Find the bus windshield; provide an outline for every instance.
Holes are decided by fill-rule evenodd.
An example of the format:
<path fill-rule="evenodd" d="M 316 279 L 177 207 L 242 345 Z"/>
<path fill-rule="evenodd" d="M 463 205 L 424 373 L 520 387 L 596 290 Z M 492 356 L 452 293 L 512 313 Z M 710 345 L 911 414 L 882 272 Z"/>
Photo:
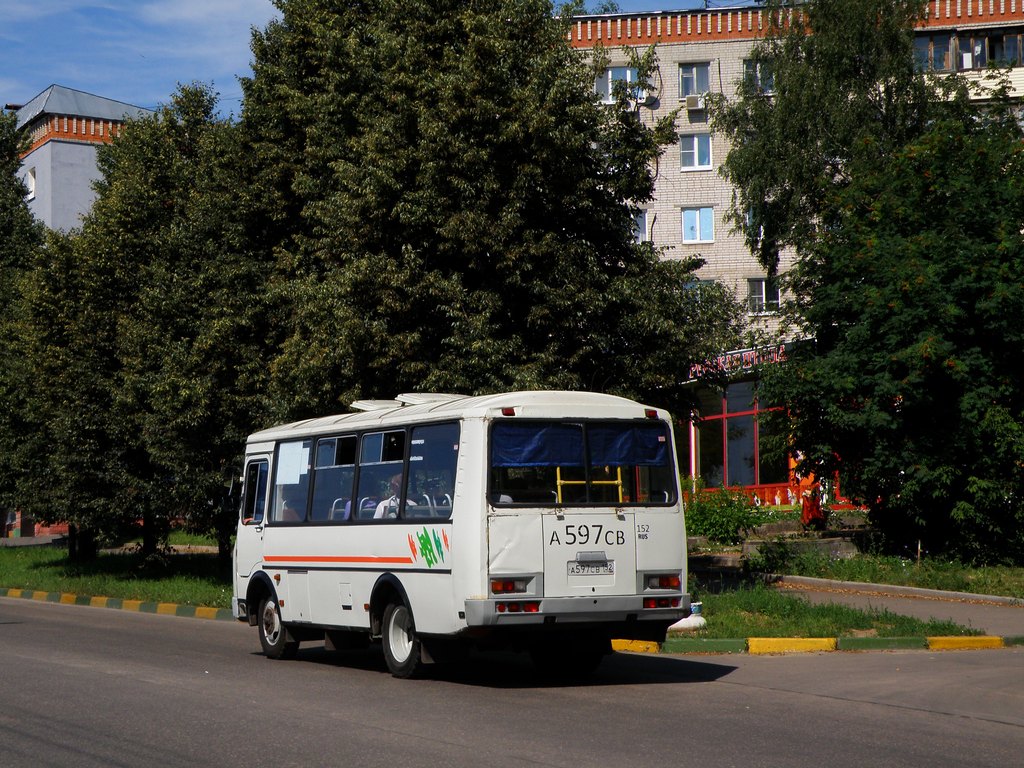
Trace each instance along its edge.
<path fill-rule="evenodd" d="M 666 505 L 676 502 L 676 484 L 668 426 L 661 421 L 588 421 L 578 422 L 501 420 L 493 424 L 490 442 L 490 501 L 496 505 L 561 506 Z"/>

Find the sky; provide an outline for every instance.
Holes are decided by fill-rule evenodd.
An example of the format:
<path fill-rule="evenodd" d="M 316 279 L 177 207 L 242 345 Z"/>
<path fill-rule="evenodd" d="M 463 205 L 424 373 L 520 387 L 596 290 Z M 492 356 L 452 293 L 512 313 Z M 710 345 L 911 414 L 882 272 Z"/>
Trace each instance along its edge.
<path fill-rule="evenodd" d="M 54 83 L 152 110 L 168 102 L 180 83 L 209 83 L 220 95 L 221 113 L 238 115 L 241 107 L 241 90 L 237 77 L 251 75 L 250 31 L 253 27 L 262 28 L 279 14 L 270 0 L 0 0 L 0 104 L 24 104 Z M 621 12 L 688 9 L 705 6 L 704 0 L 617 0 Z M 743 4 L 737 1 L 712 0 L 712 6 Z M 587 7 L 598 7 L 600 0 L 587 0 Z"/>
<path fill-rule="evenodd" d="M 179 83 L 210 82 L 221 97 L 221 110 L 226 114 L 240 112 L 241 91 L 237 77 L 251 74 L 250 28 L 262 28 L 278 14 L 270 0 L 0 0 L 0 104 L 24 104 L 54 83 L 149 109 L 168 103 Z"/>

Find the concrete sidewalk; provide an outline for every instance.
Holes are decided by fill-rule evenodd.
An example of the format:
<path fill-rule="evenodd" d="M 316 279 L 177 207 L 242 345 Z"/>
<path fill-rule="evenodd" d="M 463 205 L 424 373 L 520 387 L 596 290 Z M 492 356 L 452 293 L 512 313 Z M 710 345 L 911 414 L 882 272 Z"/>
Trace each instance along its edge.
<path fill-rule="evenodd" d="M 804 577 L 782 576 L 775 586 L 800 596 L 815 604 L 832 603 L 847 605 L 863 610 L 879 610 L 926 620 L 947 620 L 992 635 L 1007 637 L 1024 637 L 1024 599 L 875 584 L 834 581 Z"/>

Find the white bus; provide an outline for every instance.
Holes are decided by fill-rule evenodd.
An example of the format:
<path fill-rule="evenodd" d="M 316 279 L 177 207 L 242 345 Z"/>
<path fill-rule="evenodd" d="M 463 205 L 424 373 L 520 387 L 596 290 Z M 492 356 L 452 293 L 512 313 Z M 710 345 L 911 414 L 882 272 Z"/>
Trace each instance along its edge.
<path fill-rule="evenodd" d="M 243 496 L 234 552 L 233 616 L 258 628 L 262 650 L 271 658 L 293 657 L 301 641 L 323 641 L 329 649 L 352 648 L 379 639 L 390 673 L 403 678 L 469 647 L 513 647 L 529 651 L 540 667 L 563 672 L 590 672 L 611 649 L 611 638 L 663 640 L 668 626 L 689 614 L 685 534 L 671 420 L 664 411 L 618 397 L 596 393 L 535 391 L 470 397 L 439 394 L 403 394 L 395 400 L 353 402 L 356 412 L 278 426 L 250 435 L 246 446 Z"/>

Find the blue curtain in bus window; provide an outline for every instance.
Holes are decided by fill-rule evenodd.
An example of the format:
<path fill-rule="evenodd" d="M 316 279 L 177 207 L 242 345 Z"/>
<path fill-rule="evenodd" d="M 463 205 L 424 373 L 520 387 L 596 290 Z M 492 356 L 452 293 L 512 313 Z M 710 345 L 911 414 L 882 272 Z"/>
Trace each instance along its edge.
<path fill-rule="evenodd" d="M 558 424 L 533 424 L 497 422 L 492 430 L 491 443 L 492 467 L 583 466 L 583 435 L 580 425 Z"/>
<path fill-rule="evenodd" d="M 608 424 L 593 424 L 588 426 L 588 443 L 592 466 L 668 466 L 668 440 L 666 430 L 661 425 L 627 426 Z"/>

